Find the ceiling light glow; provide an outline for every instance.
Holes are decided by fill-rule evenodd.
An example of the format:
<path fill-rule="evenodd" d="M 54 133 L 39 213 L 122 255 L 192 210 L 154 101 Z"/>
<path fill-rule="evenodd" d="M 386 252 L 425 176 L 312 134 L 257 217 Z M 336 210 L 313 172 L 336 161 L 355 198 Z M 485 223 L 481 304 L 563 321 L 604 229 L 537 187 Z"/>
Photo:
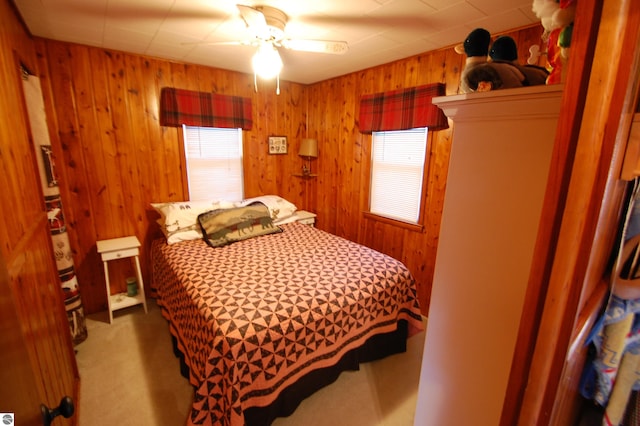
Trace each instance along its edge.
<path fill-rule="evenodd" d="M 262 43 L 252 58 L 252 66 L 255 74 L 264 79 L 271 79 L 278 76 L 282 68 L 283 64 L 280 56 L 276 48 L 270 43 Z"/>

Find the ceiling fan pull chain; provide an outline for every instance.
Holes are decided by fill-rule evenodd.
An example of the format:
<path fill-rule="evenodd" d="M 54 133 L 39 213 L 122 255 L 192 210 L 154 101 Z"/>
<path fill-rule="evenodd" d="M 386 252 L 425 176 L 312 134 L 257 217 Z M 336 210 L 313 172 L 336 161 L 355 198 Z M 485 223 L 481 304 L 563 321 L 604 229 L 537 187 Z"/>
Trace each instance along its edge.
<path fill-rule="evenodd" d="M 257 84 L 257 74 L 254 70 L 254 90 L 257 94 L 258 91 Z"/>
<path fill-rule="evenodd" d="M 276 77 L 277 86 L 276 89 L 276 94 L 279 95 L 280 93 L 280 86 L 279 73 Z"/>

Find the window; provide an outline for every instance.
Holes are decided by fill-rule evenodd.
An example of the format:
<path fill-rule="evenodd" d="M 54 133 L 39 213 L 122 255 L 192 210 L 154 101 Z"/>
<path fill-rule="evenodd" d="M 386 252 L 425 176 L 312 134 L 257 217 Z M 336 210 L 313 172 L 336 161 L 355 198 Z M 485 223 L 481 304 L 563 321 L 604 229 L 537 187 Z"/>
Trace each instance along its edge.
<path fill-rule="evenodd" d="M 396 131 L 373 132 L 372 143 L 372 157 L 370 207 L 370 212 L 377 215 L 416 224 L 419 220 L 428 129 L 427 127 Z"/>
<path fill-rule="evenodd" d="M 190 200 L 224 200 L 235 201 L 243 199 L 242 136 L 242 129 L 225 128 L 195 127 L 183 125 L 186 164 L 188 187 Z"/>

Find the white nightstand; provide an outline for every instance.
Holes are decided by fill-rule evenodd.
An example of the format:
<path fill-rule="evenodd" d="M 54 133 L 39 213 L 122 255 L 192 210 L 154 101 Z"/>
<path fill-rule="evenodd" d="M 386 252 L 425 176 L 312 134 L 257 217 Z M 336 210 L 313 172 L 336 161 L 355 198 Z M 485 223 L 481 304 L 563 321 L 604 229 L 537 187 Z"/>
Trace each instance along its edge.
<path fill-rule="evenodd" d="M 295 216 L 297 217 L 297 222 L 308 225 L 314 227 L 317 214 L 302 210 L 299 210 L 295 212 Z"/>
<path fill-rule="evenodd" d="M 143 282 L 139 260 L 139 248 L 141 244 L 135 235 L 126 237 L 97 241 L 97 250 L 101 255 L 104 267 L 110 324 L 113 320 L 113 312 L 117 310 L 132 306 L 142 303 L 146 314 L 147 308 Z M 108 265 L 108 261 L 118 259 L 130 258 L 128 257 L 135 257 L 135 263 L 138 287 L 137 295 L 133 296 L 129 296 L 125 293 L 111 295 Z"/>

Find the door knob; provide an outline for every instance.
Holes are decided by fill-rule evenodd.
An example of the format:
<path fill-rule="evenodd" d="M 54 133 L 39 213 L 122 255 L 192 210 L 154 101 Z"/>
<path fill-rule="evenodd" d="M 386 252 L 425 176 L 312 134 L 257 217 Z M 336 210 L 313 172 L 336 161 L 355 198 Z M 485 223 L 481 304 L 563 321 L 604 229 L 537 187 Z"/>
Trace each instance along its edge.
<path fill-rule="evenodd" d="M 45 426 L 49 426 L 54 418 L 61 415 L 65 418 L 71 417 L 74 413 L 74 404 L 72 398 L 68 396 L 66 396 L 61 399 L 59 406 L 53 409 L 48 408 L 46 405 L 42 404 L 40 405 L 41 410 L 43 425 Z"/>

